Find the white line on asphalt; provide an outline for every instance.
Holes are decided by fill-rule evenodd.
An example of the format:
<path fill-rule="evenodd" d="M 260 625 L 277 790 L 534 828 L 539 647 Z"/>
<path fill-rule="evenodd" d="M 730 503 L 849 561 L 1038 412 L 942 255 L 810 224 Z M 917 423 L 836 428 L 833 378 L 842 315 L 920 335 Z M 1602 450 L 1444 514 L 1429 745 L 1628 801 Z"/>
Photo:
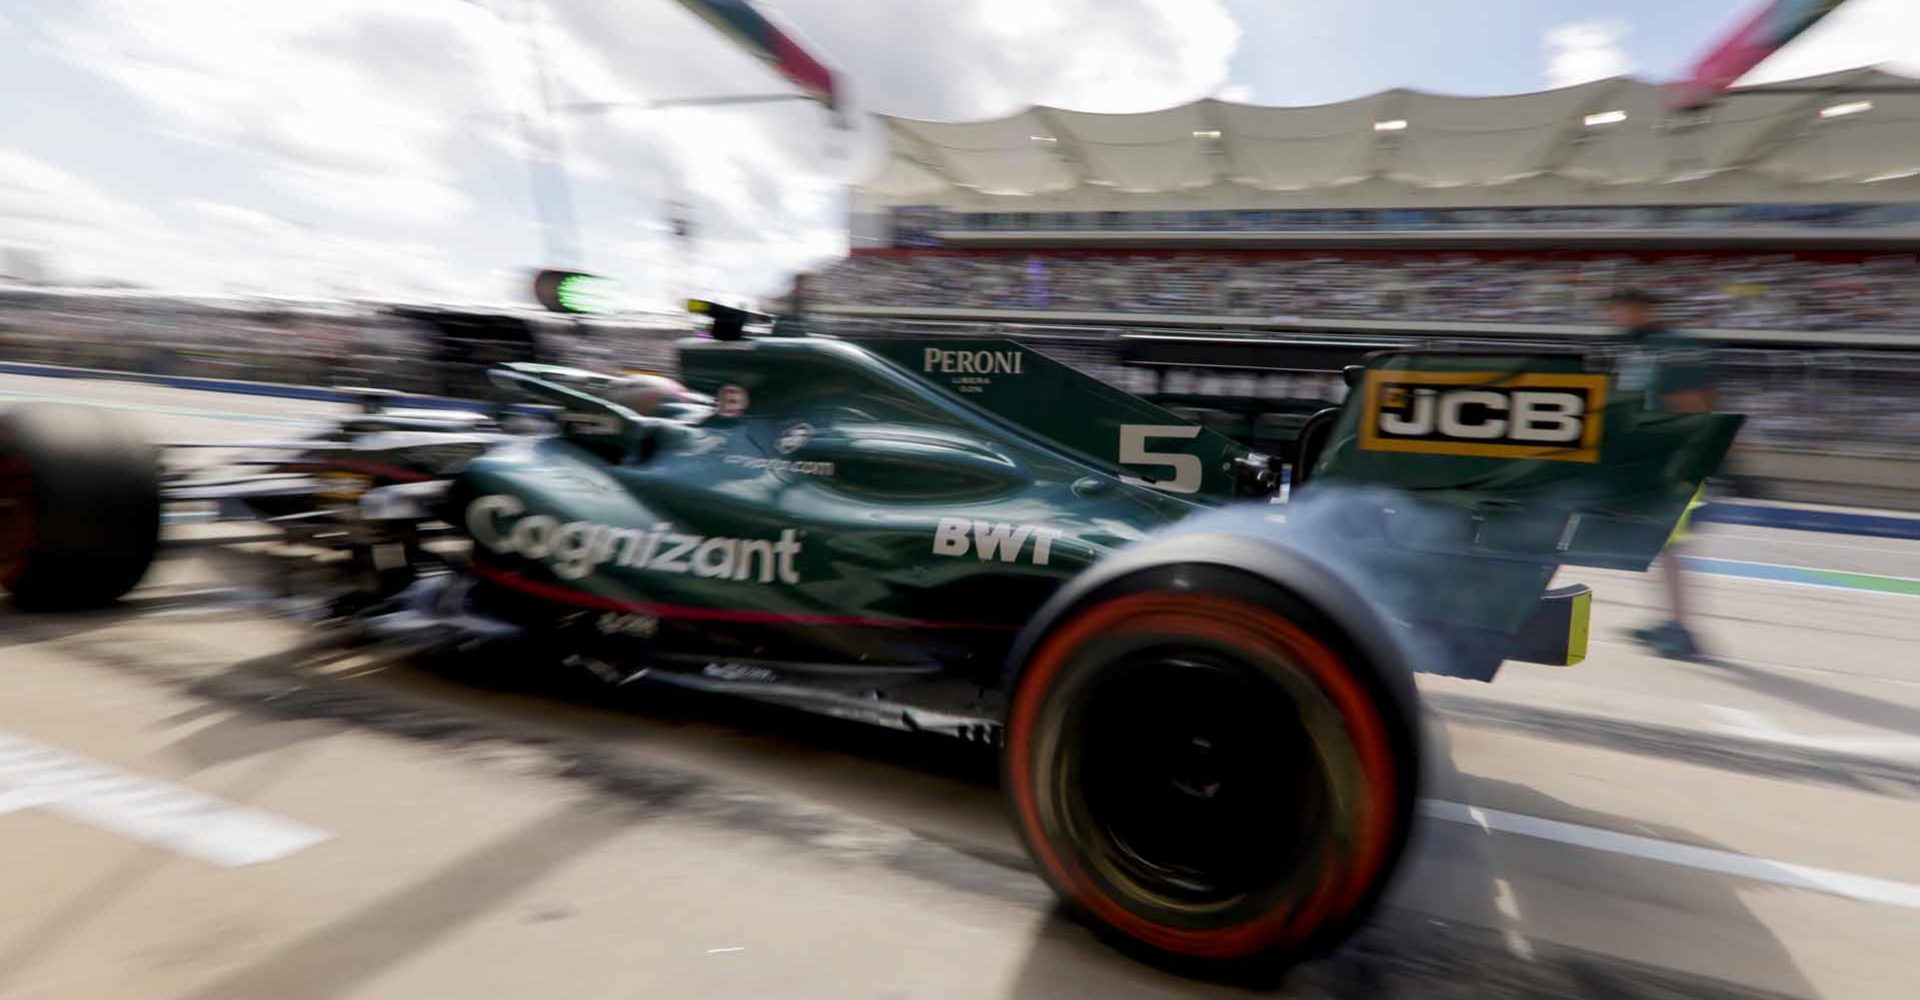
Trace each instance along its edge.
<path fill-rule="evenodd" d="M 1835 569 L 1747 559 L 1735 559 L 1719 557 L 1699 557 L 1708 560 L 1762 567 L 1823 573 L 1847 574 L 1907 582 L 1920 582 L 1920 577 L 1902 576 L 1884 573 Z M 1714 575 L 1733 575 L 1731 574 L 1714 574 L 1709 570 L 1696 570 Z M 1751 579 L 1769 579 L 1761 577 L 1740 577 Z M 1794 582 L 1792 581 L 1769 581 L 1773 582 Z M 1850 587 L 1846 589 L 1865 589 Z"/>
<path fill-rule="evenodd" d="M 1761 586 L 1781 586 L 1794 588 L 1801 591 L 1814 590 L 1836 598 L 1835 603 L 1845 603 L 1837 599 L 1841 595 L 1860 595 L 1906 601 L 1914 600 L 1917 595 L 1895 591 L 1876 590 L 1833 583 L 1821 583 L 1768 579 L 1756 577 L 1717 573 L 1696 569 L 1689 571 L 1689 576 L 1709 585 L 1749 584 Z"/>
<path fill-rule="evenodd" d="M 1920 884 L 1871 877 L 1670 842 L 1442 800 L 1425 799 L 1421 803 L 1421 812 L 1434 819 L 1476 826 L 1489 834 L 1497 832 L 1524 836 L 1796 888 L 1822 892 L 1857 900 L 1920 910 Z"/>
<path fill-rule="evenodd" d="M 1651 694 L 1639 690 L 1527 674 L 1508 679 L 1498 686 L 1424 674 L 1417 679 L 1421 690 L 1521 711 L 1542 707 L 1603 721 L 1647 722 L 1684 729 L 1697 729 L 1747 741 L 1893 759 L 1920 758 L 1920 738 L 1860 725 L 1863 732 L 1820 734 L 1789 728 L 1759 711 L 1685 697 Z M 1920 681 L 1769 664 L 1768 669 L 1830 674 L 1905 686 L 1920 685 Z"/>
<path fill-rule="evenodd" d="M 1885 556 L 1890 551 L 1887 545 L 1865 545 L 1776 537 L 1768 535 L 1729 532 L 1721 530 L 1714 530 L 1709 534 L 1702 533 L 1700 548 L 1711 547 L 1703 544 L 1709 540 L 1716 541 L 1726 539 L 1799 546 L 1821 549 L 1857 550 Z M 1913 541 L 1909 539 L 1882 539 L 1887 542 Z M 1847 534 L 1845 537 L 1862 537 Z"/>
<path fill-rule="evenodd" d="M 1516 925 L 1523 923 L 1523 917 L 1509 881 L 1503 878 L 1494 878 L 1493 883 L 1495 890 L 1495 905 L 1499 913 Z M 1503 936 L 1510 954 L 1527 961 L 1534 961 L 1534 953 L 1529 940 L 1514 925 L 1503 928 Z"/>
<path fill-rule="evenodd" d="M 141 841 L 156 844 L 222 867 L 235 867 L 276 860 L 328 839 L 332 834 L 270 814 L 234 804 L 163 781 L 116 768 L 0 730 L 0 814 L 30 808 L 44 808 L 75 821 Z"/>
<path fill-rule="evenodd" d="M 1718 720 L 1712 727 L 1716 732 L 1752 741 L 1862 755 L 1880 755 L 1902 757 L 1920 757 L 1920 738 L 1895 736 L 1848 736 L 1840 735 L 1818 736 L 1787 730 L 1760 713 L 1727 706 L 1709 705 L 1703 707 Z"/>
<path fill-rule="evenodd" d="M 1818 583 L 1770 579 L 1721 573 L 1698 569 L 1690 569 L 1688 576 L 1704 585 L 1718 587 L 1748 584 L 1765 587 L 1774 586 L 1790 587 L 1802 591 L 1814 590 L 1833 598 L 1835 604 L 1844 604 L 1843 595 L 1859 595 L 1906 601 L 1916 600 L 1916 594 L 1853 587 L 1835 583 Z M 1604 596 L 1596 589 L 1595 603 L 1600 605 L 1631 606 L 1631 602 L 1623 601 Z M 1637 578 L 1653 586 L 1650 575 L 1626 571 L 1601 571 Z M 1755 564 L 1760 565 L 1778 565 L 1784 568 L 1815 569 L 1819 568 L 1788 566 L 1781 564 Z M 1824 570 L 1825 572 L 1854 573 L 1848 570 Z M 1865 576 L 1880 576 L 1885 574 L 1858 573 Z M 1596 635 L 1592 641 L 1607 641 Z M 1743 561 L 1727 559 L 1728 563 Z M 1891 577 L 1902 580 L 1910 578 Z"/>
<path fill-rule="evenodd" d="M 1897 677 L 1885 674 L 1867 673 L 1833 668 L 1781 663 L 1755 659 L 1743 655 L 1738 658 L 1738 665 L 1748 668 L 1764 668 L 1769 671 L 1778 671 L 1844 678 L 1853 680 L 1910 687 L 1920 687 L 1920 679 Z M 1590 638 L 1591 643 L 1620 647 L 1645 648 L 1636 640 L 1595 635 Z"/>

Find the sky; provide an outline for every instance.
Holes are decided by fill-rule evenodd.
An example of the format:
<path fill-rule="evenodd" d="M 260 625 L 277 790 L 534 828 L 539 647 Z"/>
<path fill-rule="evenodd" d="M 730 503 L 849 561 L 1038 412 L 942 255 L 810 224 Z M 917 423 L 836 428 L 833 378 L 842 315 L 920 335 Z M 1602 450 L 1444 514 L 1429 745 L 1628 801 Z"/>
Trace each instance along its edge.
<path fill-rule="evenodd" d="M 856 110 L 843 130 L 812 104 L 647 110 L 648 100 L 780 91 L 773 74 L 670 0 L 0 0 L 0 239 L 0 271 L 27 259 L 57 281 L 122 281 L 175 291 L 474 302 L 522 301 L 532 267 L 573 265 L 620 279 L 643 302 L 701 293 L 735 297 L 773 293 L 792 272 L 845 252 L 843 187 L 878 168 L 885 141 L 859 110 L 935 119 L 992 118 L 1034 103 L 1105 112 L 1146 111 L 1210 95 L 1265 104 L 1298 105 L 1342 100 L 1393 87 L 1472 95 L 1522 92 L 1621 74 L 1671 79 L 1754 0 L 810 0 L 764 2 L 842 72 Z M 1754 73 L 1772 80 L 1875 64 L 1920 75 L 1920 1 L 1855 0 Z M 542 121 L 559 145 L 579 240 L 550 246 L 535 218 L 534 191 L 557 191 Z M 610 104 L 610 110 L 543 116 L 537 46 L 555 105 Z M 696 227 L 693 240 L 677 242 L 664 222 L 678 205 Z"/>

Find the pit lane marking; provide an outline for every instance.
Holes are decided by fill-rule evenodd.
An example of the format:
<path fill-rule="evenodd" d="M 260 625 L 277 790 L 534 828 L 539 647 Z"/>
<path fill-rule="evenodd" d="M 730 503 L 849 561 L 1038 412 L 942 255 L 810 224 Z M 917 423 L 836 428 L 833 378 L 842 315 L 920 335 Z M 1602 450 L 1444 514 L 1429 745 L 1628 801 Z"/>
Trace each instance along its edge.
<path fill-rule="evenodd" d="M 1793 888 L 1810 890 L 1866 902 L 1920 910 L 1920 884 L 1867 876 L 1688 845 L 1443 800 L 1422 799 L 1419 810 L 1430 818 L 1479 828 L 1487 834 L 1502 833 L 1555 842 Z"/>
<path fill-rule="evenodd" d="M 1714 576 L 1743 578 L 1773 583 L 1905 596 L 1920 596 L 1920 578 L 1895 576 L 1780 564 L 1683 555 L 1681 562 L 1686 569 Z"/>
<path fill-rule="evenodd" d="M 168 416 L 260 424 L 272 424 L 310 427 L 333 418 L 332 414 L 318 413 L 311 416 L 298 417 L 281 414 L 262 414 L 107 399 L 78 399 L 68 396 L 0 390 L 0 401 L 19 402 L 55 402 L 81 405 L 91 408 L 115 410 L 150 416 Z"/>
<path fill-rule="evenodd" d="M 1920 757 L 1920 738 L 1900 736 L 1850 735 L 1814 735 L 1786 729 L 1758 712 L 1729 706 L 1704 705 L 1705 712 L 1716 719 L 1712 727 L 1714 731 L 1743 739 L 1780 744 L 1786 746 L 1867 756 L 1902 757 Z"/>
<path fill-rule="evenodd" d="M 1517 682 L 1504 682 L 1497 694 L 1485 684 L 1423 674 L 1417 681 L 1428 698 L 1440 693 L 1435 705 L 1446 715 L 1449 698 L 1513 712 L 1544 711 L 1573 714 L 1605 722 L 1648 723 L 1684 731 L 1696 730 L 1749 742 L 1879 759 L 1920 759 L 1920 738 L 1861 723 L 1851 732 L 1815 732 L 1784 725 L 1771 716 L 1749 708 L 1682 697 L 1621 690 L 1616 687 L 1527 675 Z M 1766 663 L 1767 669 L 1808 672 L 1911 687 L 1920 685 L 1920 681 Z"/>
<path fill-rule="evenodd" d="M 1766 544 L 1789 545 L 1819 550 L 1828 549 L 1868 552 L 1883 556 L 1889 554 L 1889 549 L 1884 546 L 1853 544 L 1839 542 L 1807 540 L 1799 538 L 1777 537 L 1773 535 L 1725 531 L 1716 527 L 1711 533 L 1700 533 L 1701 542 L 1725 540 L 1752 541 Z M 1911 541 L 1907 539 L 1881 539 L 1881 541 Z M 1791 531 L 1797 529 L 1772 529 L 1778 531 Z M 1864 537 L 1855 535 L 1846 537 Z"/>
<path fill-rule="evenodd" d="M 0 729 L 0 814 L 40 807 L 71 820 L 178 852 L 221 867 L 237 867 L 277 860 L 331 838 L 330 833 L 256 809 L 241 806 L 164 781 L 127 771 Z"/>

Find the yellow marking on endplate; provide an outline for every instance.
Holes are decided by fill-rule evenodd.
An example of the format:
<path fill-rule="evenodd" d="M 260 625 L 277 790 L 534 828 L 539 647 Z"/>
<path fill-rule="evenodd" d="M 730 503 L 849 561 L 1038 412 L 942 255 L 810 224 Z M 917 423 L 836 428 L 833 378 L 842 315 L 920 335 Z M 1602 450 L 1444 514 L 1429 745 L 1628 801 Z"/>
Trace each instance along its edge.
<path fill-rule="evenodd" d="M 1570 666 L 1577 665 L 1587 657 L 1589 639 L 1589 627 L 1592 598 L 1591 589 L 1574 596 L 1570 614 L 1567 653 L 1565 665 Z"/>

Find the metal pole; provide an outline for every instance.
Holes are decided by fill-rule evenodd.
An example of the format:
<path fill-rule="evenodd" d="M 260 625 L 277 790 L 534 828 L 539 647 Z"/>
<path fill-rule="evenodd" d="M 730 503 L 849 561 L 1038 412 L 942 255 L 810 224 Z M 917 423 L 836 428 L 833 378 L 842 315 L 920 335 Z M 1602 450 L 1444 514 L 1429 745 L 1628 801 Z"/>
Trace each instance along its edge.
<path fill-rule="evenodd" d="M 521 114 L 523 140 L 528 144 L 530 181 L 532 195 L 542 231 L 544 252 L 547 266 L 577 266 L 581 264 L 578 232 L 574 214 L 571 189 L 564 162 L 564 151 L 559 133 L 551 82 L 540 41 L 534 0 L 524 0 L 522 7 L 523 28 L 544 114 L 541 128 L 535 129 L 529 115 Z M 544 179 L 542 166 L 549 168 Z"/>

